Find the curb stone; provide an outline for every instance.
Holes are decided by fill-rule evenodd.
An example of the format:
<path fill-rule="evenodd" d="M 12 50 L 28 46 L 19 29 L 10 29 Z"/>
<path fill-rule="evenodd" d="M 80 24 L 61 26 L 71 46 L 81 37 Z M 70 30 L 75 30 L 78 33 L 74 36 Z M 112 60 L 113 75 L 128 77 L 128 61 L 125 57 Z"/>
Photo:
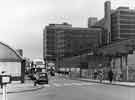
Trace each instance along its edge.
<path fill-rule="evenodd" d="M 113 84 L 103 82 L 101 83 L 97 81 L 86 80 L 82 79 L 72 79 L 71 77 L 71 80 L 75 80 L 88 82 L 96 83 L 109 85 L 121 86 L 126 87 L 135 87 L 135 85 L 126 85 L 122 84 L 112 83 Z"/>

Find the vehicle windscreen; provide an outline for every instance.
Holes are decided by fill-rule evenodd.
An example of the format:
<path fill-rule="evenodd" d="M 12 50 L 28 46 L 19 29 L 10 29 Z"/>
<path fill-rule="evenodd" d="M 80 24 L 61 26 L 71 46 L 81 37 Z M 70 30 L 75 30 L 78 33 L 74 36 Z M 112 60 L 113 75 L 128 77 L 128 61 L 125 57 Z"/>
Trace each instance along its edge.
<path fill-rule="evenodd" d="M 40 74 L 40 78 L 47 78 L 47 74 Z"/>

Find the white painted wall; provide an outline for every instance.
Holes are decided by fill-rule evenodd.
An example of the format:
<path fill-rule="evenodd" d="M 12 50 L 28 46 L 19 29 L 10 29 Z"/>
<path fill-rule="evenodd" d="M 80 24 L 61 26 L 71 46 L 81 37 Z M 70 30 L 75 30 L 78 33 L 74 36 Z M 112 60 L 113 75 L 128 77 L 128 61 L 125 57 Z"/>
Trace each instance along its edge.
<path fill-rule="evenodd" d="M 2 71 L 6 71 L 6 74 L 13 76 L 21 76 L 21 62 L 0 62 L 0 75 Z"/>

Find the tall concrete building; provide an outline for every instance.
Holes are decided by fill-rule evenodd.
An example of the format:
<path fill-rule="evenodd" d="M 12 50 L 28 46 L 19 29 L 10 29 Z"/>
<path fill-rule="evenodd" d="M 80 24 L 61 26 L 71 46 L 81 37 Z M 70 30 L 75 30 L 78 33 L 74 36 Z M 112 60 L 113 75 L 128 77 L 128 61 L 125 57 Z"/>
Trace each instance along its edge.
<path fill-rule="evenodd" d="M 49 60 L 55 60 L 55 62 L 58 57 L 60 58 L 65 57 L 69 57 L 77 55 L 80 53 L 82 53 L 84 50 L 87 51 L 87 49 L 92 50 L 95 48 L 99 47 L 102 43 L 101 38 L 102 34 L 102 30 L 99 28 L 84 28 L 72 27 L 71 25 L 67 24 L 50 24 L 50 25 L 45 27 L 44 32 L 43 48 L 44 54 L 44 59 L 47 58 Z"/>
<path fill-rule="evenodd" d="M 127 7 L 120 7 L 118 8 L 112 12 L 111 17 L 112 21 L 110 22 L 112 23 L 111 26 L 112 36 L 112 40 L 122 39 L 131 38 L 135 38 L 135 8 L 134 10 Z"/>
<path fill-rule="evenodd" d="M 104 4 L 104 17 L 98 21 L 97 21 L 95 25 L 91 26 L 94 27 L 98 27 L 102 28 L 103 31 L 102 38 L 103 45 L 107 45 L 111 43 L 111 35 L 112 37 L 111 32 L 111 10 L 112 12 L 111 7 L 111 2 L 110 1 L 106 1 Z"/>
<path fill-rule="evenodd" d="M 106 1 L 104 5 L 104 10 L 105 14 L 104 15 L 104 29 L 106 30 L 107 34 L 106 33 L 107 39 L 107 43 L 108 45 L 111 41 L 111 2 L 110 1 Z"/>
<path fill-rule="evenodd" d="M 60 43 L 58 42 L 60 37 L 59 38 L 60 35 L 58 34 L 62 34 L 63 28 L 72 27 L 72 25 L 65 23 L 61 24 L 50 24 L 50 25 L 45 27 L 43 31 L 43 58 L 49 60 L 54 60 L 55 61 L 56 60 L 57 52 L 58 51 L 57 48 L 57 43 Z M 62 41 L 61 39 L 60 41 Z"/>
<path fill-rule="evenodd" d="M 104 44 L 108 44 L 112 42 L 113 41 L 117 40 L 122 39 L 132 38 L 135 37 L 135 9 L 131 9 L 128 7 L 120 7 L 116 9 L 111 10 L 111 3 L 110 1 L 106 1 L 104 4 L 104 9 L 105 13 L 104 14 L 104 18 L 103 18 L 96 23 L 95 25 L 97 28 L 97 26 L 102 28 L 104 30 L 103 39 Z"/>

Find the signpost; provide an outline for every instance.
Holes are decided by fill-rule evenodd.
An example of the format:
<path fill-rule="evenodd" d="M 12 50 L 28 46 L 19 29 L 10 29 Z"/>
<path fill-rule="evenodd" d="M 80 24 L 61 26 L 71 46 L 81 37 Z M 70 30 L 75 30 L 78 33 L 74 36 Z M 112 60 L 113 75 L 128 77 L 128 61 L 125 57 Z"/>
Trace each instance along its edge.
<path fill-rule="evenodd" d="M 7 100 L 7 94 L 6 85 L 10 83 L 11 83 L 11 76 L 9 75 L 0 75 L 0 84 L 3 89 L 3 93 L 2 100 Z"/>
<path fill-rule="evenodd" d="M 129 80 L 128 77 L 129 76 L 128 69 L 129 69 L 127 64 L 127 73 L 126 71 L 127 75 L 127 82 Z"/>

